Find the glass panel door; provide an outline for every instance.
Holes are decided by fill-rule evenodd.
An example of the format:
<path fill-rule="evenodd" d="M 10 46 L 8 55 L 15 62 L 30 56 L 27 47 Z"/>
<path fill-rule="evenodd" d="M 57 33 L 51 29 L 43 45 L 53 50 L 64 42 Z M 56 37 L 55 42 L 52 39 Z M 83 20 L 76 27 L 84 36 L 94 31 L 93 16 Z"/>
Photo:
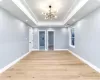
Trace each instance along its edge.
<path fill-rule="evenodd" d="M 54 31 L 48 31 L 48 50 L 54 50 Z"/>
<path fill-rule="evenodd" d="M 45 31 L 39 31 L 39 50 L 45 50 Z"/>

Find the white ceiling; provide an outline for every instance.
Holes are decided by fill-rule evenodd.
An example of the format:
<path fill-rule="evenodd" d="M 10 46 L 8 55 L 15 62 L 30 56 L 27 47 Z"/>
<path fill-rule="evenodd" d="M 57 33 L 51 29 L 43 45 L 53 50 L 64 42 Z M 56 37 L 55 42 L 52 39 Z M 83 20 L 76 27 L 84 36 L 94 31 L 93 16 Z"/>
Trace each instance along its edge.
<path fill-rule="evenodd" d="M 30 25 L 34 27 L 39 26 L 48 26 L 46 25 L 53 26 L 57 26 L 57 27 L 69 24 L 71 25 L 72 24 L 79 20 L 88 14 L 93 11 L 97 8 L 100 7 L 100 0 L 2 0 L 4 1 L 0 2 L 0 6 L 5 9 L 16 17 Z M 46 20 L 44 19 L 44 15 L 42 15 L 42 12 L 46 12 L 44 11 L 49 9 L 47 9 L 49 5 L 52 5 L 53 8 L 59 11 L 57 13 L 58 18 L 53 20 Z M 29 21 L 26 21 L 27 20 Z"/>
<path fill-rule="evenodd" d="M 73 6 L 77 5 L 77 1 L 79 0 L 21 0 L 25 2 L 23 3 L 27 2 L 26 3 L 34 14 L 34 15 L 37 21 L 38 19 L 39 23 L 40 21 L 43 22 L 47 22 L 48 21 L 52 22 L 56 21 L 54 22 L 59 22 L 63 21 L 66 15 L 67 15 L 71 8 L 73 8 Z M 43 17 L 42 12 L 46 12 L 46 10 L 48 10 L 49 5 L 52 5 L 53 8 L 58 11 L 57 14 L 58 18 L 57 19 L 49 20 L 45 20 L 44 15 Z"/>

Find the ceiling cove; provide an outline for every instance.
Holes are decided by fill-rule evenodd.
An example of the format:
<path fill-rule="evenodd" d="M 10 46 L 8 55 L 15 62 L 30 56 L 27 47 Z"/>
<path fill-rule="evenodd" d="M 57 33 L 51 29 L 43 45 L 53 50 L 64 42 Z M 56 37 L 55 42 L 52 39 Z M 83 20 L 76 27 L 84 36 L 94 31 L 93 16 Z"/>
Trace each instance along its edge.
<path fill-rule="evenodd" d="M 66 24 L 76 13 L 78 11 L 89 1 L 87 0 L 12 0 L 14 4 L 16 4 L 29 18 L 31 20 L 38 26 L 55 25 L 53 26 L 59 25 L 61 26 Z M 44 12 L 49 9 L 47 9 L 49 5 L 52 5 L 54 8 L 55 9 L 58 11 L 57 14 L 58 18 L 57 16 L 57 19 L 50 20 L 46 20 L 42 14 L 42 12 Z"/>

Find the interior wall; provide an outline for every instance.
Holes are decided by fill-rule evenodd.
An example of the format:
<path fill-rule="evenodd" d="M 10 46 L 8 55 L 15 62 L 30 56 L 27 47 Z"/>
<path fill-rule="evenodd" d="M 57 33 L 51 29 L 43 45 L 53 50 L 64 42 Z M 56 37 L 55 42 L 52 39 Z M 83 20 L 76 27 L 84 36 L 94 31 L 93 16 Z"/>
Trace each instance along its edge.
<path fill-rule="evenodd" d="M 27 25 L 21 21 L 14 17 L 6 11 L 4 9 L 0 8 L 0 69 L 1 69 L 6 66 L 10 63 L 12 62 L 23 55 L 28 52 L 29 48 L 29 30 L 28 25 Z"/>
<path fill-rule="evenodd" d="M 75 48 L 73 48 L 69 46 L 69 48 L 67 48 L 83 58 L 99 68 L 100 68 L 100 8 L 98 9 L 87 16 L 73 25 L 71 26 L 74 27 L 75 27 Z"/>
<path fill-rule="evenodd" d="M 67 28 L 34 28 L 34 30 L 33 30 L 33 49 L 38 50 L 39 47 L 38 45 L 39 45 L 39 42 L 38 42 L 38 34 L 39 32 L 38 32 L 39 30 L 45 30 L 47 32 L 48 30 L 54 30 L 55 31 L 55 50 L 61 50 L 61 49 L 63 50 L 68 48 L 68 43 L 65 43 L 68 42 L 68 31 Z M 47 34 L 46 34 L 46 37 L 47 37 Z M 46 40 L 46 43 L 47 43 L 47 40 Z M 46 44 L 46 47 L 47 47 L 47 44 Z M 46 48 L 46 49 L 48 49 Z"/>

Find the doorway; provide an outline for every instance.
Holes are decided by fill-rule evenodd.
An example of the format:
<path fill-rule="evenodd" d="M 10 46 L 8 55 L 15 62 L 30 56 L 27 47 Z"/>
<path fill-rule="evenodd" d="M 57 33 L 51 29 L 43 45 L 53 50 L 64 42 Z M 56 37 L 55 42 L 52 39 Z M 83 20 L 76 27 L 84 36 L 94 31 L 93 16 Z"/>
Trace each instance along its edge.
<path fill-rule="evenodd" d="M 37 49 L 45 51 L 44 50 L 50 51 L 54 50 L 55 44 L 54 46 L 55 42 L 54 40 L 56 39 L 54 39 L 55 35 L 54 31 L 50 31 L 40 30 L 39 32 L 39 36 L 38 41 L 39 39 L 39 45 L 38 43 L 39 48 Z"/>
<path fill-rule="evenodd" d="M 48 37 L 47 42 L 47 49 L 50 50 L 54 50 L 54 41 L 55 43 L 54 39 L 55 41 L 54 36 L 55 38 L 54 34 L 55 36 L 54 31 L 48 31 L 47 37 L 48 35 L 47 39 Z"/>
<path fill-rule="evenodd" d="M 33 29 L 31 28 L 29 28 L 29 51 L 33 50 Z"/>
<path fill-rule="evenodd" d="M 46 31 L 39 31 L 39 50 L 46 50 Z"/>

